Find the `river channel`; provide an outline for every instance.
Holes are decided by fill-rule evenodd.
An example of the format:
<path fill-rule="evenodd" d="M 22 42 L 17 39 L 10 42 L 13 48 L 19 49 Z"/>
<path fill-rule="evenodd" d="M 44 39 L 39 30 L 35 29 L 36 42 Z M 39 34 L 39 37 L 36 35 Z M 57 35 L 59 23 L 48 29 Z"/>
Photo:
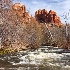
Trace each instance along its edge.
<path fill-rule="evenodd" d="M 45 48 L 39 48 L 35 50 L 34 49 L 32 50 L 26 50 L 14 53 L 10 54 L 0 55 L 0 70 L 70 70 L 70 53 L 69 52 L 65 53 L 67 52 L 60 52 L 64 50 L 65 49 L 56 49 L 58 48 L 53 49 L 44 47 Z"/>

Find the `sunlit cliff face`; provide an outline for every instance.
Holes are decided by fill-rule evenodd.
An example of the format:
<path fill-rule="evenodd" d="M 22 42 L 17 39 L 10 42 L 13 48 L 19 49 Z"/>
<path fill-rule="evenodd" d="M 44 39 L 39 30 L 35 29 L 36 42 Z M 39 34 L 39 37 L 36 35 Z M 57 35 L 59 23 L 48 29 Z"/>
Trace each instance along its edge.
<path fill-rule="evenodd" d="M 55 11 L 51 10 L 48 12 L 48 11 L 44 9 L 42 10 L 38 10 L 35 12 L 35 16 L 37 20 L 37 21 L 42 22 L 48 23 L 52 23 L 53 25 L 60 26 L 62 25 L 60 18 Z"/>
<path fill-rule="evenodd" d="M 36 11 L 35 14 L 35 19 L 39 22 L 51 23 L 49 24 L 51 25 L 55 25 L 59 27 L 63 25 L 62 24 L 60 18 L 55 11 L 51 10 L 48 12 L 47 10 L 43 9 L 42 10 L 40 9 Z M 16 13 L 18 16 L 23 17 L 22 22 L 28 22 L 31 16 L 29 15 L 30 13 L 26 11 L 26 9 L 25 5 L 23 5 L 19 3 L 15 3 L 12 7 L 12 8 L 15 14 Z"/>
<path fill-rule="evenodd" d="M 25 5 L 23 5 L 19 3 L 15 3 L 12 8 L 13 8 L 13 10 L 24 13 L 26 12 L 26 8 Z"/>
<path fill-rule="evenodd" d="M 21 21 L 24 22 L 28 22 L 31 17 L 30 13 L 26 11 L 26 6 L 19 3 L 15 3 L 12 7 L 13 13 L 11 14 L 17 14 L 21 19 L 22 17 Z"/>

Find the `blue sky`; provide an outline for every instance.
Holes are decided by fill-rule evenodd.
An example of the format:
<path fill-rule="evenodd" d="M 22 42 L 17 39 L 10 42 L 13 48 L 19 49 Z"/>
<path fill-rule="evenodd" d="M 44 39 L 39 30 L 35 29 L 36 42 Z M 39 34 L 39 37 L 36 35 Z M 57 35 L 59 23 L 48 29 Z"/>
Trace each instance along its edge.
<path fill-rule="evenodd" d="M 64 23 L 64 21 L 67 21 L 69 24 L 70 20 L 70 9 L 69 11 L 70 7 L 70 0 L 14 0 L 14 3 L 18 3 L 18 2 L 22 4 L 26 5 L 27 10 L 30 10 L 30 13 L 34 16 L 36 10 L 41 9 L 46 9 L 47 11 L 52 10 L 56 11 L 58 16 L 60 16 L 62 22 Z M 62 15 L 67 15 L 68 16 L 67 19 L 63 19 L 67 17 L 64 16 Z"/>

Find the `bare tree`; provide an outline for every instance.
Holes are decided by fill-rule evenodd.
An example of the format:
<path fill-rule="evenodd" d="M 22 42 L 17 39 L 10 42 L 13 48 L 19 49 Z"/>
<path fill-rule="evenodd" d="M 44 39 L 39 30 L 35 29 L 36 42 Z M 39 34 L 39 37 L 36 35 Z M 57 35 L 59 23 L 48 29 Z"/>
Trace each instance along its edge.
<path fill-rule="evenodd" d="M 0 0 L 0 9 L 6 9 L 4 8 L 10 9 L 13 3 L 12 4 L 12 0 Z"/>

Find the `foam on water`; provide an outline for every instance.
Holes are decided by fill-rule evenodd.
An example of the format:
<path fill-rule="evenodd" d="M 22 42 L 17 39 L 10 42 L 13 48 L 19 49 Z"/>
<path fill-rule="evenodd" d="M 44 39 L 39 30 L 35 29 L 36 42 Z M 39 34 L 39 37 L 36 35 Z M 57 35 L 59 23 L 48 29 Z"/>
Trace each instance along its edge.
<path fill-rule="evenodd" d="M 62 54 L 59 54 L 59 53 L 46 53 L 41 51 L 37 51 L 36 49 L 35 51 L 26 51 L 25 53 L 24 51 L 21 51 L 17 53 L 10 56 L 4 56 L 4 57 L 0 58 L 0 60 L 2 60 L 4 62 L 4 61 L 7 61 L 12 64 L 13 66 L 17 65 L 16 66 L 19 66 L 19 68 L 15 70 L 20 70 L 21 68 L 22 70 L 28 70 L 29 69 L 29 70 L 34 70 L 34 69 L 31 68 L 35 68 L 35 70 L 39 69 L 40 70 L 39 68 L 43 67 L 42 68 L 44 68 L 49 66 L 51 70 L 53 70 L 54 69 L 54 70 L 70 70 L 70 53 L 62 53 Z M 36 66 L 30 67 L 30 65 L 35 65 Z M 24 66 L 25 64 L 27 67 Z M 40 65 L 42 65 L 41 67 Z M 21 66 L 23 66 L 22 68 Z M 60 69 L 58 69 L 59 67 Z M 29 67 L 29 68 L 28 68 Z M 53 68 L 53 69 L 52 69 Z M 54 68 L 55 68 L 55 69 Z M 57 68 L 57 69 L 56 68 Z M 44 70 L 44 69 L 43 69 Z"/>
<path fill-rule="evenodd" d="M 62 57 L 63 59 L 64 55 L 60 54 L 52 53 L 48 53 L 40 52 L 36 54 L 35 55 L 32 51 L 32 53 L 30 53 L 27 55 L 20 57 L 20 62 L 18 63 L 13 63 L 13 65 L 22 64 L 37 64 L 35 65 L 45 63 L 46 60 L 46 65 L 49 61 L 49 66 L 50 65 L 54 65 L 51 63 L 50 62 L 54 61 L 61 60 Z"/>

